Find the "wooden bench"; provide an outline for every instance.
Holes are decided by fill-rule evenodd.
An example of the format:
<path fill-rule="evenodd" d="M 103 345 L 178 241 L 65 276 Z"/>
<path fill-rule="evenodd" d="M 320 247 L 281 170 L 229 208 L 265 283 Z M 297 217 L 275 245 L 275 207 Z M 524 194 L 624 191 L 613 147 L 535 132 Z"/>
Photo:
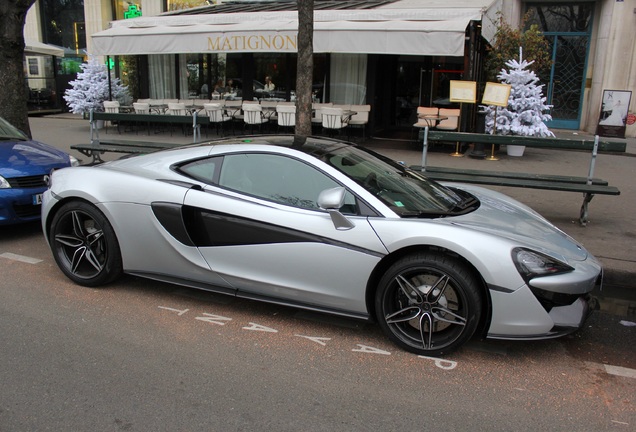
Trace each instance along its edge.
<path fill-rule="evenodd" d="M 171 148 L 184 144 L 167 143 L 151 141 L 125 140 L 110 139 L 100 140 L 96 121 L 100 120 L 118 122 L 133 122 L 151 124 L 149 123 L 172 124 L 191 125 L 193 129 L 193 143 L 200 141 L 200 125 L 209 124 L 209 118 L 205 116 L 199 116 L 195 113 L 191 115 L 140 114 L 130 113 L 118 113 L 90 112 L 90 144 L 72 145 L 70 148 L 92 158 L 91 164 L 103 163 L 101 155 L 108 152 L 135 154 L 147 153 L 167 148 Z"/>
<path fill-rule="evenodd" d="M 607 181 L 593 177 L 596 158 L 599 151 L 617 153 L 627 151 L 625 142 L 607 141 L 600 141 L 598 137 L 594 140 L 576 140 L 553 138 L 521 137 L 517 136 L 497 136 L 482 134 L 455 132 L 429 131 L 427 140 L 459 143 L 482 143 L 492 145 L 500 144 L 507 145 L 523 145 L 530 147 L 591 151 L 591 160 L 586 177 L 582 177 L 513 172 L 490 171 L 427 166 L 425 153 L 428 143 L 424 143 L 424 151 L 421 165 L 415 165 L 410 168 L 424 172 L 427 177 L 439 181 L 469 183 L 473 184 L 528 188 L 583 193 L 584 197 L 579 216 L 579 221 L 584 227 L 588 221 L 588 206 L 594 195 L 619 195 L 620 191 L 615 187 L 609 185 Z"/>

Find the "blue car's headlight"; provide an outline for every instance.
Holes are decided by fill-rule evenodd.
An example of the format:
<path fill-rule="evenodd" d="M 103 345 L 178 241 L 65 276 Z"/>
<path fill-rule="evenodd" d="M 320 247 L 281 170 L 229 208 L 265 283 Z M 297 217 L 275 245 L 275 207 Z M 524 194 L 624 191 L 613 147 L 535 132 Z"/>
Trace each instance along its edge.
<path fill-rule="evenodd" d="M 4 177 L 0 176 L 0 189 L 11 188 L 11 186 L 7 180 Z"/>
<path fill-rule="evenodd" d="M 574 268 L 562 262 L 544 254 L 529 249 L 521 248 L 515 248 L 512 252 L 512 258 L 516 267 L 523 279 L 527 282 L 533 278 L 537 277 L 546 276 L 569 272 L 574 270 Z"/>

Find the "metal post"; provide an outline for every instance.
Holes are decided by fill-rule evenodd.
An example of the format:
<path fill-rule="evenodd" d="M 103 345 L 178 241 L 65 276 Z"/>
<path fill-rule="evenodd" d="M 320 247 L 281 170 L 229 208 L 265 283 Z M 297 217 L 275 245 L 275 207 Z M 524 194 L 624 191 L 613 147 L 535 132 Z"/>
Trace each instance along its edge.
<path fill-rule="evenodd" d="M 428 133 L 429 129 L 428 125 L 424 127 L 423 148 L 422 157 L 421 168 L 421 172 L 425 172 L 426 168 L 427 147 L 428 145 Z"/>
<path fill-rule="evenodd" d="M 592 154 L 592 159 L 590 165 L 587 181 L 587 185 L 591 185 L 594 173 L 595 168 L 595 164 L 598 150 L 599 140 L 599 136 L 595 134 L 594 144 Z"/>

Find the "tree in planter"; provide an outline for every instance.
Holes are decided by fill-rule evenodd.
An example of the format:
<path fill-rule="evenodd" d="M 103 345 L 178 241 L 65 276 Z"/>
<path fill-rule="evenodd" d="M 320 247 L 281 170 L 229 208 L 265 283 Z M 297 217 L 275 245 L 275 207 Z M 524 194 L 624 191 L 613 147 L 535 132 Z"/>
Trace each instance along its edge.
<path fill-rule="evenodd" d="M 543 79 L 545 79 L 550 70 L 552 63 L 550 45 L 548 41 L 539 29 L 538 25 L 534 24 L 524 30 L 518 28 L 514 28 L 504 20 L 500 14 L 498 25 L 495 32 L 493 44 L 487 50 L 484 67 L 487 80 L 494 81 L 499 73 L 505 66 L 507 61 L 515 57 L 518 51 L 519 47 L 523 48 L 524 55 L 527 60 L 532 63 L 531 69 Z M 528 14 L 522 18 L 521 27 L 524 27 L 529 17 Z"/>
<path fill-rule="evenodd" d="M 72 112 L 78 114 L 85 114 L 93 110 L 96 112 L 104 111 L 103 102 L 109 100 L 112 92 L 112 98 L 119 101 L 123 104 L 130 100 L 127 87 L 120 84 L 119 78 L 112 78 L 109 86 L 107 66 L 99 62 L 94 58 L 90 58 L 88 63 L 80 65 L 82 71 L 77 74 L 77 79 L 69 83 L 72 87 L 66 90 L 64 98 Z"/>
<path fill-rule="evenodd" d="M 522 58 L 523 51 L 519 47 L 519 60 L 509 60 L 506 64 L 510 70 L 502 69 L 497 77 L 500 81 L 511 86 L 510 94 L 507 107 L 496 108 L 495 106 L 485 106 L 486 118 L 485 128 L 487 133 L 493 133 L 496 112 L 496 135 L 503 135 L 534 136 L 541 137 L 555 136 L 547 127 L 545 123 L 553 118 L 546 112 L 552 107 L 545 104 L 546 100 L 542 92 L 543 85 L 539 84 L 539 79 L 536 73 L 528 68 L 532 63 Z"/>

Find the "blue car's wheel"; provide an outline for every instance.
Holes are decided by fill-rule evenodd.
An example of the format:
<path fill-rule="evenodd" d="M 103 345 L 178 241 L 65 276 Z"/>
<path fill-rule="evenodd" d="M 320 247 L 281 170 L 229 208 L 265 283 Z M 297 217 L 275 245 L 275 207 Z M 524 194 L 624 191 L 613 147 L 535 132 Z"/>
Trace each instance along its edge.
<path fill-rule="evenodd" d="M 85 202 L 79 201 L 74 201 L 66 204 L 59 209 L 52 220 L 49 237 L 52 251 L 56 262 L 60 268 L 68 278 L 81 285 L 95 287 L 112 281 L 122 274 L 122 261 L 119 245 L 112 227 L 103 214 L 95 207 Z"/>
<path fill-rule="evenodd" d="M 479 323 L 482 307 L 482 301 L 477 280 L 471 271 L 458 260 L 441 254 L 419 253 L 402 258 L 389 268 L 381 280 L 376 298 L 376 313 L 380 326 L 393 342 L 408 351 L 427 356 L 436 356 L 448 353 L 456 349 L 472 337 Z"/>

